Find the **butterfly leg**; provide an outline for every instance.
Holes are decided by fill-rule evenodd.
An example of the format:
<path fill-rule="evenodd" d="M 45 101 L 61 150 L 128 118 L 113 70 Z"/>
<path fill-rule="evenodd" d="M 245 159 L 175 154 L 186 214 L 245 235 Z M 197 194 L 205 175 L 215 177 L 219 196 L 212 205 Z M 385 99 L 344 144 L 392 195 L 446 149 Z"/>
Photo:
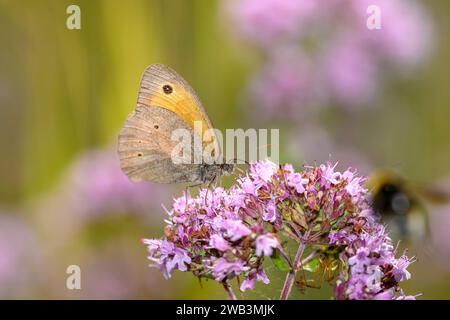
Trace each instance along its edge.
<path fill-rule="evenodd" d="M 214 181 L 214 188 L 217 188 L 217 185 L 219 185 L 219 187 L 222 187 L 222 179 L 217 179 L 215 176 Z"/>
<path fill-rule="evenodd" d="M 193 188 L 201 185 L 201 183 L 197 184 L 188 186 L 187 185 L 184 191 L 185 199 L 185 205 L 186 203 L 185 209 L 187 209 L 188 203 L 188 195 L 190 198 L 190 191 L 189 193 L 190 188 Z"/>
<path fill-rule="evenodd" d="M 205 196 L 205 205 L 207 205 L 208 193 L 210 189 L 211 185 L 217 181 L 217 175 L 214 175 L 213 177 L 208 183 Z M 213 186 L 216 187 L 216 185 Z"/>
<path fill-rule="evenodd" d="M 201 186 L 203 183 L 200 183 L 196 184 L 187 186 L 187 188 L 193 188 Z"/>
<path fill-rule="evenodd" d="M 185 210 L 187 210 L 188 204 L 188 198 L 189 186 L 186 186 L 185 191 L 184 189 L 185 201 Z"/>

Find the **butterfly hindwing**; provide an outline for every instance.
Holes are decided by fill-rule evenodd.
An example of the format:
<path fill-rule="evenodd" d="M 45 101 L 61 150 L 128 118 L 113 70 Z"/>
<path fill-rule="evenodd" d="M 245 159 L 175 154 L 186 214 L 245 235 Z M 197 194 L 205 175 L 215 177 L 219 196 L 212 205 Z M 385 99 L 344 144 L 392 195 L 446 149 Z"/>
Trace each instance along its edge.
<path fill-rule="evenodd" d="M 119 142 L 118 149 L 121 167 L 125 174 L 133 181 L 141 181 L 145 180 L 163 183 L 192 182 L 199 180 L 201 175 L 200 170 L 200 165 L 192 164 L 175 164 L 172 160 L 172 151 L 179 141 L 171 141 L 172 133 L 174 129 L 184 129 L 192 135 L 194 134 L 192 129 L 186 122 L 173 112 L 165 108 L 157 106 L 138 106 L 133 113 L 129 115 L 119 135 Z"/>

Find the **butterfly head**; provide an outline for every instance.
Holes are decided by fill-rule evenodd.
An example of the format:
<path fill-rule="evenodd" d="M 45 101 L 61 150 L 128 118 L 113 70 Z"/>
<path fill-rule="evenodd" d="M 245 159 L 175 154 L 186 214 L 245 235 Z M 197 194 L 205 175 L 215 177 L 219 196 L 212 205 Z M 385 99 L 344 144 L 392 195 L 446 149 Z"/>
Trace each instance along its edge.
<path fill-rule="evenodd" d="M 222 164 L 206 164 L 201 166 L 200 169 L 200 173 L 199 177 L 201 182 L 206 183 L 213 181 L 218 178 L 222 176 L 231 175 L 234 170 L 234 164 L 230 164 L 224 163 Z"/>

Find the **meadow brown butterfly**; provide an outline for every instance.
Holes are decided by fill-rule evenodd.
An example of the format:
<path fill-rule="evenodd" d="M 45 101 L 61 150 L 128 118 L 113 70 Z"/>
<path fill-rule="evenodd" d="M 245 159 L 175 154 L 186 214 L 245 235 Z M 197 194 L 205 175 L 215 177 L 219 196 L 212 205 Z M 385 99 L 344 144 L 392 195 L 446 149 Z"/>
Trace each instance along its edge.
<path fill-rule="evenodd" d="M 172 132 L 177 129 L 184 129 L 189 131 L 192 136 L 196 135 L 202 142 L 207 144 L 214 143 L 213 150 L 217 157 L 222 156 L 216 135 L 212 133 L 212 125 L 197 95 L 188 83 L 174 71 L 166 66 L 159 64 L 153 64 L 146 69 L 142 77 L 136 108 L 128 117 L 119 135 L 118 151 L 122 170 L 132 181 L 151 181 L 161 183 L 175 183 L 188 182 L 205 183 L 213 181 L 221 175 L 230 174 L 234 168 L 234 164 L 218 163 L 199 163 L 175 164 L 172 158 L 172 151 L 178 142 L 172 140 Z M 194 152 L 203 152 L 193 144 Z M 196 121 L 202 125 L 198 127 L 194 125 Z M 209 135 L 203 133 L 208 131 Z"/>

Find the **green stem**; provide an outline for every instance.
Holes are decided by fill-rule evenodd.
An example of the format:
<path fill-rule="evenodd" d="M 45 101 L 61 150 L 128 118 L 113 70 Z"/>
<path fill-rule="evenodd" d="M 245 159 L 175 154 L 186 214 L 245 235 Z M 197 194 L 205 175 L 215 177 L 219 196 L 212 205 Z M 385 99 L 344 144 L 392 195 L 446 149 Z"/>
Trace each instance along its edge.
<path fill-rule="evenodd" d="M 299 268 L 302 267 L 302 263 L 301 259 L 303 255 L 306 245 L 306 239 L 305 241 L 301 240 L 300 244 L 296 253 L 296 255 L 290 271 L 289 272 L 286 276 L 282 291 L 281 290 L 280 300 L 287 300 L 290 294 L 293 284 L 294 284 L 295 276 Z M 305 235 L 305 238 L 308 238 L 309 234 L 309 230 Z"/>
<path fill-rule="evenodd" d="M 237 298 L 232 289 L 231 285 L 227 282 L 223 282 L 223 286 L 227 294 L 229 300 L 237 300 Z"/>

